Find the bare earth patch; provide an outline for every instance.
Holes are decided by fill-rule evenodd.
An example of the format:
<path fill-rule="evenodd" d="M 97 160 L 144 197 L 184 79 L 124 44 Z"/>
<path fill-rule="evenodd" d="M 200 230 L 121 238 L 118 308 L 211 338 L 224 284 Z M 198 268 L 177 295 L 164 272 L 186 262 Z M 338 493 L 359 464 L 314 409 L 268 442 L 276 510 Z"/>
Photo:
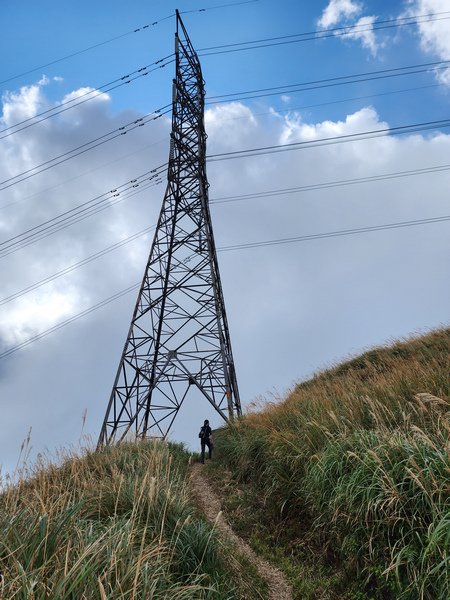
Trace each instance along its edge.
<path fill-rule="evenodd" d="M 203 465 L 197 463 L 192 465 L 190 482 L 192 491 L 200 507 L 209 521 L 214 524 L 221 533 L 228 538 L 237 549 L 239 553 L 248 559 L 255 567 L 262 578 L 266 581 L 269 591 L 268 600 L 292 600 L 292 590 L 290 585 L 283 573 L 255 553 L 249 545 L 240 537 L 236 534 L 224 518 L 221 509 L 221 505 L 219 497 L 213 491 L 210 484 L 202 472 Z"/>

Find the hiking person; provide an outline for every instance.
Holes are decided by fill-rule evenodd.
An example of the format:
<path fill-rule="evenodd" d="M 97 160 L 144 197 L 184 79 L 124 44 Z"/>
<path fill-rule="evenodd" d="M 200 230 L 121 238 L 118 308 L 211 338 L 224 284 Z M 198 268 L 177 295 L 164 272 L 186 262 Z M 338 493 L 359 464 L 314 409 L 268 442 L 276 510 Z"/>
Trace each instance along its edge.
<path fill-rule="evenodd" d="M 212 437 L 212 431 L 208 420 L 205 420 L 203 425 L 200 431 L 199 436 L 201 443 L 201 463 L 204 464 L 205 460 L 205 446 L 209 447 L 208 448 L 209 454 L 209 459 L 213 458 L 212 457 L 213 444 Z"/>

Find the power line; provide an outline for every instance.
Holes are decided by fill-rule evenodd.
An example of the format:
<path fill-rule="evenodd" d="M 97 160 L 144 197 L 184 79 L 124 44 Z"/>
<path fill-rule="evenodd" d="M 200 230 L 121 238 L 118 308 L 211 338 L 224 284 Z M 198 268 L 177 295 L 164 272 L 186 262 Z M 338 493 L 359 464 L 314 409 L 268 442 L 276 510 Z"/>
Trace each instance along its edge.
<path fill-rule="evenodd" d="M 407 88 L 403 88 L 391 91 L 352 97 L 320 103 L 309 104 L 305 105 L 292 107 L 284 109 L 277 109 L 275 113 L 285 113 L 312 108 L 372 98 L 433 88 L 439 87 L 439 84 L 429 84 L 431 85 L 418 86 Z M 122 156 L 117 159 L 104 163 L 100 166 L 64 181 L 64 182 L 37 192 L 25 197 L 0 206 L 0 210 L 22 202 L 28 198 L 34 197 L 43 193 L 49 191 L 76 179 L 88 173 L 92 172 L 142 151 L 142 150 L 165 141 L 164 138 L 153 144 L 147 145 L 140 149 Z M 222 120 L 224 121 L 248 119 L 255 116 L 274 115 L 273 109 L 272 111 L 257 112 L 250 115 L 244 115 L 237 117 L 232 117 Z"/>
<path fill-rule="evenodd" d="M 123 201 L 135 196 L 152 187 L 159 185 L 162 181 L 157 181 L 153 184 L 148 183 L 136 190 L 128 192 L 128 193 L 112 201 L 108 204 L 100 206 L 82 215 L 64 223 L 58 227 L 52 228 L 51 230 L 22 243 L 16 247 L 4 252 L 0 256 L 2 258 L 14 252 L 48 237 L 68 227 L 78 223 Z"/>
<path fill-rule="evenodd" d="M 46 223 L 31 228 L 37 231 L 31 233 L 25 232 L 7 240 L 10 244 L 2 243 L 6 245 L 0 249 L 0 259 L 36 242 L 46 238 L 53 234 L 81 221 L 110 207 L 143 191 L 160 184 L 161 180 L 156 179 L 153 184 L 151 181 L 160 174 L 156 174 L 137 183 L 130 182 L 130 185 L 119 192 L 118 194 L 116 189 L 109 193 L 110 195 L 99 200 L 92 205 L 84 208 L 75 213 L 57 220 L 60 217 L 55 217 L 47 222 L 55 221 L 47 226 Z"/>
<path fill-rule="evenodd" d="M 50 191 L 54 190 L 89 174 L 102 169 L 107 166 L 120 162 L 129 157 L 140 153 L 144 150 L 162 143 L 166 142 L 166 138 L 163 138 L 151 144 L 147 144 L 138 148 L 138 149 L 128 153 L 120 155 L 118 158 L 102 163 L 95 167 L 79 173 L 72 177 L 64 180 L 52 186 L 40 189 L 39 191 L 33 193 L 2 205 L 0 205 L 0 211 L 11 206 L 22 203 L 31 198 L 34 198 Z"/>
<path fill-rule="evenodd" d="M 357 33 L 371 32 L 381 30 L 435 21 L 448 20 L 450 16 L 443 17 L 438 15 L 449 15 L 450 11 L 438 13 L 431 13 L 427 15 L 418 15 L 410 17 L 399 18 L 375 22 L 375 24 L 366 24 L 334 28 L 281 36 L 221 45 L 200 49 L 199 54 L 201 57 L 233 53 L 242 51 L 303 42 L 344 36 L 345 37 Z M 428 18 L 434 16 L 438 18 Z"/>
<path fill-rule="evenodd" d="M 82 94 L 76 97 L 61 103 L 60 104 L 14 124 L 1 130 L 0 133 L 10 132 L 0 137 L 1 140 L 51 118 L 66 111 L 85 103 L 103 94 L 128 84 L 138 79 L 146 76 L 173 63 L 173 54 L 172 54 L 143 67 L 103 85 Z M 152 69 L 148 68 L 154 65 L 157 65 Z M 17 129 L 20 125 L 25 125 Z M 44 118 L 37 119 L 42 116 Z"/>
<path fill-rule="evenodd" d="M 219 247 L 217 251 L 228 251 L 239 250 L 294 243 L 320 239 L 325 239 L 335 237 L 339 237 L 369 232 L 381 231 L 385 230 L 410 227 L 419 225 L 437 223 L 450 221 L 450 214 L 445 216 L 393 223 L 375 226 L 334 231 L 330 232 L 286 238 L 282 238 L 270 240 Z"/>
<path fill-rule="evenodd" d="M 101 250 L 79 261 L 68 266 L 63 269 L 36 282 L 0 300 L 0 306 L 6 304 L 39 288 L 46 284 L 51 282 L 82 267 L 131 242 L 146 235 L 156 228 L 153 226 L 144 229 L 124 239 Z"/>
<path fill-rule="evenodd" d="M 252 3 L 259 2 L 259 0 L 243 0 L 243 1 L 228 3 L 223 4 L 209 7 L 206 8 L 194 9 L 183 11 L 179 11 L 179 14 L 187 14 L 201 12 L 205 12 L 222 8 L 238 6 Z M 176 15 L 174 12 L 172 16 Z"/>
<path fill-rule="evenodd" d="M 113 206 L 146 190 L 159 184 L 161 182 L 156 182 L 153 184 L 147 184 L 141 188 L 128 193 L 105 205 L 102 205 L 82 215 L 67 221 L 60 225 L 52 228 L 51 230 L 37 234 L 31 239 L 22 242 L 13 247 L 3 251 L 0 255 L 0 259 L 26 247 L 50 236 L 68 227 L 78 223 Z"/>
<path fill-rule="evenodd" d="M 100 86 L 97 86 L 93 89 L 81 95 L 61 103 L 56 106 L 36 114 L 5 128 L 0 130 L 0 133 L 9 132 L 0 137 L 0 140 L 19 132 L 91 100 L 102 94 L 113 90 L 119 88 L 160 69 L 165 67 L 174 62 L 173 53 L 171 54 Z M 289 86 L 282 86 L 275 88 L 264 88 L 257 90 L 227 94 L 220 96 L 214 96 L 210 98 L 222 98 L 255 92 L 271 90 L 280 90 Z M 372 73 L 381 73 L 403 69 L 411 69 L 418 66 L 426 66 L 441 63 L 428 63 L 426 64 L 372 72 L 366 73 L 365 75 Z M 365 74 L 339 77 L 309 83 L 317 83 L 327 81 L 334 81 L 337 79 L 345 79 L 349 77 L 360 77 Z M 401 74 L 412 74 L 424 72 L 424 70 L 420 70 L 409 73 L 398 73 Z M 262 94 L 264 95 L 250 96 L 249 98 L 265 96 L 274 94 Z M 317 86 L 309 89 L 315 89 L 328 86 Z M 290 84 L 296 86 L 302 86 L 307 84 Z M 442 66 L 434 69 L 435 70 L 446 68 Z M 292 92 L 296 90 L 285 90 L 288 92 Z M 216 101 L 207 103 L 219 103 Z M 185 11 L 187 12 L 198 12 L 196 11 Z M 253 2 L 259 0 L 250 0 Z M 365 78 L 360 81 L 366 81 Z M 38 117 L 44 117 L 39 120 Z M 153 65 L 154 69 L 150 69 Z M 25 126 L 18 128 L 21 125 Z"/>
<path fill-rule="evenodd" d="M 82 54 L 98 47 L 102 46 L 131 35 L 145 30 L 155 26 L 175 16 L 174 12 L 151 23 L 146 24 L 124 33 L 110 38 L 101 42 L 96 43 L 87 47 L 51 61 L 10 77 L 0 82 L 1 85 L 37 71 Z M 219 6 L 196 9 L 180 12 L 180 14 L 199 12 L 208 12 L 208 11 L 231 6 L 236 6 L 256 2 L 260 0 L 246 0 L 246 1 L 224 4 Z"/>
<path fill-rule="evenodd" d="M 141 182 L 147 179 L 152 180 L 157 178 L 165 165 L 161 165 L 161 166 L 146 172 L 127 182 L 118 186 L 114 189 L 97 196 L 61 213 L 56 216 L 28 229 L 23 232 L 12 237 L 0 243 L 0 248 L 3 246 L 8 246 L 10 242 L 19 238 L 26 236 L 29 233 L 41 229 L 50 224 L 57 221 L 64 220 L 66 216 L 71 215 L 78 214 L 85 211 L 86 209 L 104 202 L 112 197 L 116 197 L 118 196 L 132 187 L 138 187 Z"/>
<path fill-rule="evenodd" d="M 61 103 L 56 106 L 41 112 L 33 116 L 18 122 L 3 129 L 0 129 L 0 134 L 14 129 L 15 130 L 0 137 L 1 140 L 61 113 L 80 105 L 93 99 L 104 93 L 108 92 L 128 84 L 153 72 L 165 67 L 174 62 L 173 53 L 147 65 L 115 79 L 105 84 L 98 86 L 91 90 L 81 95 Z M 253 3 L 260 0 L 248 0 L 244 2 L 231 3 L 209 8 L 188 10 L 180 14 L 199 12 L 230 6 Z M 149 27 L 151 25 L 147 25 L 117 37 L 122 37 Z M 16 130 L 16 128 L 20 125 L 27 123 L 29 124 Z M 165 18 L 173 17 L 174 13 Z M 42 120 L 36 118 L 43 116 Z M 153 65 L 156 68 L 150 69 Z M 157 22 L 151 24 L 154 26 Z M 87 49 L 97 46 L 93 46 Z"/>
<path fill-rule="evenodd" d="M 336 136 L 286 144 L 283 144 L 219 153 L 207 156 L 209 162 L 256 156 L 317 147 L 384 137 L 401 135 L 442 128 L 450 127 L 450 119 L 424 122 L 412 125 L 407 125 L 368 131 L 359 133 Z"/>
<path fill-rule="evenodd" d="M 450 126 L 449 119 L 430 121 L 417 124 L 394 127 L 320 139 L 309 141 L 262 147 L 210 155 L 206 158 L 211 162 L 258 155 L 263 154 L 269 154 L 297 149 L 314 147 L 373 138 L 382 136 L 386 134 L 393 135 L 398 135 L 446 127 Z M 149 119 L 149 114 L 67 152 L 16 175 L 0 183 L 0 191 L 10 187 L 79 155 L 114 139 L 150 122 L 156 120 L 171 110 L 159 112 L 163 109 L 159 109 L 153 113 L 148 113 L 152 115 L 157 114 Z"/>
<path fill-rule="evenodd" d="M 450 127 L 450 119 L 424 122 L 416 124 L 400 126 L 337 136 L 287 144 L 282 144 L 215 154 L 206 157 L 209 162 L 249 157 L 324 146 L 365 140 L 383 137 L 399 135 L 441 128 Z M 64 222 L 73 218 L 73 213 L 89 211 L 94 210 L 96 205 L 103 203 L 108 199 L 111 193 L 117 193 L 120 188 L 130 185 L 127 183 L 114 190 L 100 195 L 74 208 L 13 237 L 0 243 L 0 258 L 9 254 L 23 245 L 28 245 L 27 240 L 41 235 L 42 231 L 59 226 Z M 159 173 L 168 164 L 166 163 L 129 182 L 132 187 L 138 187 L 140 178 L 152 173 L 151 179 L 156 178 Z M 427 172 L 425 168 L 422 172 Z"/>
<path fill-rule="evenodd" d="M 314 39 L 321 34 L 331 33 L 336 37 L 336 32 L 342 32 L 342 35 L 348 35 L 348 33 L 354 33 L 357 27 L 362 27 L 367 25 L 362 25 L 344 26 L 304 32 L 293 34 L 240 42 L 212 46 L 198 49 L 198 52 L 220 49 L 233 47 L 248 44 L 259 43 L 269 41 L 276 41 L 286 39 L 290 39 L 302 36 L 310 36 L 315 35 Z M 386 24 L 395 23 L 399 26 L 406 24 L 416 24 L 418 19 L 424 19 L 425 22 L 432 22 L 435 20 L 449 19 L 449 16 L 443 17 L 441 15 L 450 15 L 450 11 L 442 11 L 444 12 L 431 13 L 419 15 L 414 15 L 406 17 L 398 17 L 393 19 L 379 20 L 375 22 L 378 24 Z M 432 19 L 429 17 L 439 17 L 436 19 Z"/>
<path fill-rule="evenodd" d="M 92 45 L 59 58 L 53 60 L 49 62 L 12 76 L 4 80 L 0 81 L 0 85 L 4 84 L 24 76 L 41 70 L 45 68 L 66 60 L 82 54 L 96 48 L 133 34 L 144 30 L 156 25 L 174 15 L 172 14 L 150 24 L 148 24 L 138 28 L 113 37 L 98 43 Z"/>
<path fill-rule="evenodd" d="M 15 352 L 48 335 L 93 312 L 122 297 L 132 291 L 138 289 L 140 284 L 135 284 L 109 297 L 81 312 L 61 322 L 54 326 L 47 329 L 40 333 L 33 336 L 27 340 L 9 348 L 0 354 L 0 359 L 4 358 Z"/>
<path fill-rule="evenodd" d="M 167 105 L 158 109 L 120 127 L 53 158 L 0 182 L 0 191 L 1 191 L 30 178 L 51 168 L 115 139 L 149 123 L 158 119 L 171 111 L 171 105 Z"/>
<path fill-rule="evenodd" d="M 286 195 L 299 194 L 306 192 L 358 184 L 375 182 L 418 175 L 429 174 L 450 170 L 450 164 L 445 164 L 404 171 L 400 171 L 370 176 L 362 178 L 355 178 L 344 180 L 337 180 L 307 185 L 288 188 L 282 188 L 257 192 L 250 194 L 220 197 L 210 199 L 210 205 L 264 198 L 273 198 Z M 71 272 L 140 237 L 154 229 L 154 227 L 149 227 L 101 250 L 100 251 L 65 268 L 0 300 L 0 305 L 5 304 L 32 291 L 53 280 Z M 153 186 L 147 185 L 140 189 L 140 192 Z"/>
<path fill-rule="evenodd" d="M 287 113 L 295 111 L 337 104 L 378 97 L 410 92 L 432 88 L 439 87 L 439 84 L 429 84 L 429 85 L 410 87 L 412 88 L 403 88 L 386 92 L 365 95 L 318 103 L 310 104 L 282 109 L 274 109 L 270 111 L 258 112 L 251 112 L 251 114 L 246 115 L 242 115 L 238 117 L 230 117 L 222 120 L 225 121 L 236 120 L 253 118 L 255 116 L 272 115 L 282 113 Z"/>
<path fill-rule="evenodd" d="M 149 122 L 156 119 L 169 112 L 171 105 L 165 105 L 152 113 L 148 113 L 141 118 L 127 124 L 56 157 L 0 182 L 0 191 L 8 188 L 79 155 L 113 139 Z M 308 89 L 315 89 L 350 83 L 355 83 L 367 80 L 423 72 L 433 65 L 437 68 L 446 68 L 435 66 L 449 64 L 450 61 L 440 61 L 432 63 L 424 63 L 420 65 L 415 65 L 351 75 L 340 76 L 316 81 L 290 85 L 303 86 L 311 84 L 319 84 L 312 87 L 295 90 L 286 90 L 287 85 L 274 88 L 265 88 L 240 93 L 249 94 L 254 91 L 270 91 L 270 93 L 238 98 L 245 100 L 256 97 L 275 95 L 269 90 L 275 90 L 287 92 L 304 91 Z M 235 99 L 211 100 L 206 104 L 212 104 L 231 101 Z M 380 73 L 380 76 L 364 79 L 360 79 L 364 75 L 372 75 Z M 224 98 L 235 94 L 227 94 L 220 96 L 214 96 L 210 98 Z M 410 71 L 417 66 L 422 70 Z M 152 114 L 157 114 L 153 118 L 149 118 Z M 360 78 L 354 81 L 345 80 Z M 408 73 L 404 72 L 409 69 Z"/>
<path fill-rule="evenodd" d="M 449 68 L 450 60 L 424 63 L 394 68 L 385 69 L 354 74 L 309 81 L 265 88 L 256 89 L 212 96 L 207 97 L 207 105 L 272 96 L 281 93 L 293 93 L 357 83 L 422 73 L 441 70 Z"/>
<path fill-rule="evenodd" d="M 450 214 L 445 216 L 386 224 L 382 225 L 334 231 L 323 233 L 306 235 L 288 238 L 282 238 L 264 241 L 219 247 L 217 251 L 232 251 L 250 249 L 278 245 L 302 242 L 364 233 L 401 228 L 411 227 L 426 224 L 432 224 L 450 221 Z M 0 359 L 4 358 L 42 338 L 99 309 L 122 297 L 128 293 L 137 289 L 140 285 L 140 283 L 128 287 L 103 300 L 81 312 L 33 336 L 27 340 L 9 348 L 0 354 Z"/>
<path fill-rule="evenodd" d="M 450 170 L 450 164 L 443 164 L 430 167 L 394 172 L 364 177 L 338 180 L 287 188 L 280 188 L 272 190 L 266 190 L 249 194 L 217 197 L 210 200 L 210 204 L 218 204 L 246 200 L 256 199 L 301 193 L 320 190 L 359 184 L 369 183 L 413 176 L 443 172 Z"/>

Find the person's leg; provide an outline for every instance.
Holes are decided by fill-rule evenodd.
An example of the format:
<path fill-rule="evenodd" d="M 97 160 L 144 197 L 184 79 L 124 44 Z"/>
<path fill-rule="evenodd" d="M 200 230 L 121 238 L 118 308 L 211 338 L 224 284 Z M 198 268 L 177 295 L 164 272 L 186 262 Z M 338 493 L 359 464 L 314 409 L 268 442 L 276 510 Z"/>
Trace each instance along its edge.
<path fill-rule="evenodd" d="M 211 441 L 209 441 L 207 442 L 209 454 L 209 459 L 212 459 L 212 455 L 213 445 Z"/>
<path fill-rule="evenodd" d="M 201 462 L 204 463 L 205 455 L 205 443 L 202 439 L 201 444 Z"/>

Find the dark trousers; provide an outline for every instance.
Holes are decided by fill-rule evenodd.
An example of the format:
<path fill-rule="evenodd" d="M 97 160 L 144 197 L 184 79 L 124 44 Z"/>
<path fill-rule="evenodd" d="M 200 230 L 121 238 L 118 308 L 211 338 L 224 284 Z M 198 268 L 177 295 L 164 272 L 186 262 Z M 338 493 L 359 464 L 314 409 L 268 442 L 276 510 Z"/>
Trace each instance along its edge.
<path fill-rule="evenodd" d="M 203 440 L 202 438 L 201 443 L 201 462 L 204 463 L 205 455 L 205 446 L 209 447 L 208 448 L 209 456 L 209 460 L 210 458 L 211 460 L 212 456 L 213 445 L 210 440 Z"/>

